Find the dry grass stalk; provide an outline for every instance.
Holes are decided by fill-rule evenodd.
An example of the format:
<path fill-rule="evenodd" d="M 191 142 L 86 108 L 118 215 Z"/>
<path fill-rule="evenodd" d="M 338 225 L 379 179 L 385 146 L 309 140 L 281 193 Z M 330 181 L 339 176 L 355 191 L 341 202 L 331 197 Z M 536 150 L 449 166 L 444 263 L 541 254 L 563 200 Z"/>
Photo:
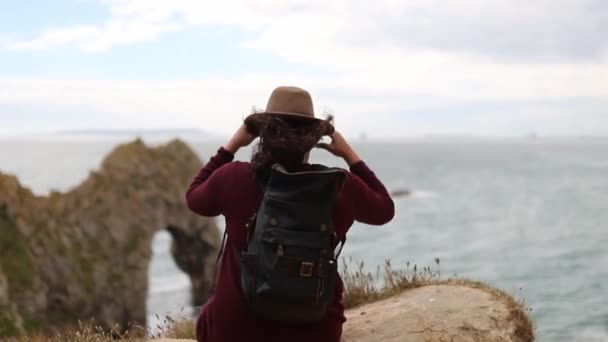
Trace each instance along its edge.
<path fill-rule="evenodd" d="M 52 335 L 45 335 L 40 333 L 22 337 L 14 341 L 29 342 L 113 342 L 117 340 L 128 342 L 139 342 L 145 340 L 146 330 L 142 327 L 138 325 L 131 325 L 127 331 L 123 332 L 119 332 L 114 329 L 110 331 L 105 331 L 100 327 L 95 325 L 93 321 L 85 322 L 79 321 L 77 327 Z"/>
<path fill-rule="evenodd" d="M 355 307 L 372 302 L 387 298 L 406 290 L 440 282 L 440 270 L 439 272 L 440 258 L 435 259 L 437 270 L 433 270 L 429 267 L 425 267 L 420 271 L 416 265 L 411 266 L 409 262 L 406 263 L 406 268 L 402 270 L 398 270 L 393 267 L 390 260 L 386 260 L 383 267 L 378 266 L 374 274 L 365 270 L 365 266 L 363 262 L 355 263 L 351 259 L 348 263 L 343 258 L 343 267 L 342 276 L 344 284 L 344 304 L 347 309 Z M 352 271 L 349 265 L 355 264 L 356 268 Z"/>

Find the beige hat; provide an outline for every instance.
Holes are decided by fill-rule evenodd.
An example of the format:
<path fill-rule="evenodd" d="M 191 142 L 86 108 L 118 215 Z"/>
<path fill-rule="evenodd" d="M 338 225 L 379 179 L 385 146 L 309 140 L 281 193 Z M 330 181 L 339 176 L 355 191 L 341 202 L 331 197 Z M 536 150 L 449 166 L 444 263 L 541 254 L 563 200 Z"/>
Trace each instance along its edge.
<path fill-rule="evenodd" d="M 268 101 L 266 109 L 264 112 L 253 114 L 256 115 L 277 115 L 306 120 L 321 120 L 315 117 L 312 98 L 308 91 L 297 87 L 289 86 L 280 86 L 273 91 Z"/>

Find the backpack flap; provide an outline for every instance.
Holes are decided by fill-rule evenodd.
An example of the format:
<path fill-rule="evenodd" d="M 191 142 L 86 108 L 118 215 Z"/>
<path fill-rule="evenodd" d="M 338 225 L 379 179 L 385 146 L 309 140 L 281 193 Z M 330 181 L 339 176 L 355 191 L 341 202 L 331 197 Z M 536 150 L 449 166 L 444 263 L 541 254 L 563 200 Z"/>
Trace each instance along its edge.
<path fill-rule="evenodd" d="M 274 166 L 258 214 L 247 252 L 242 257 L 247 264 L 242 266 L 242 281 L 244 294 L 251 309 L 261 317 L 293 324 L 304 324 L 316 322 L 323 318 L 329 304 L 333 299 L 337 275 L 337 263 L 333 254 L 333 242 L 334 228 L 332 218 L 332 204 L 335 195 L 340 188 L 345 175 L 343 170 L 325 168 L 307 172 L 289 173 L 280 166 Z"/>

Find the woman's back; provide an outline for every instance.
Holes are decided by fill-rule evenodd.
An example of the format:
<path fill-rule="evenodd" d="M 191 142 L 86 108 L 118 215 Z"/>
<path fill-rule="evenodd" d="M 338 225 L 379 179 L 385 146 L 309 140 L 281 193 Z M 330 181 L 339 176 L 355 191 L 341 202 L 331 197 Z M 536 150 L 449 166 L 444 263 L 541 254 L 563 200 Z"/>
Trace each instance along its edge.
<path fill-rule="evenodd" d="M 257 258 L 256 249 L 249 250 L 247 224 L 260 205 L 264 186 L 270 179 L 272 166 L 278 163 L 289 172 L 308 171 L 314 166 L 307 163 L 309 151 L 315 147 L 323 148 L 345 160 L 350 167 L 350 172 L 345 171 L 343 182 L 331 204 L 331 223 L 337 236 L 332 247 L 344 238 L 355 220 L 368 224 L 381 225 L 391 220 L 394 214 L 394 205 L 385 188 L 339 133 L 335 132 L 330 118 L 323 120 L 315 118 L 310 94 L 302 89 L 293 87 L 278 87 L 272 94 L 265 112 L 251 115 L 228 143 L 217 152 L 195 178 L 187 192 L 187 203 L 191 210 L 203 216 L 225 216 L 227 240 L 219 265 L 215 292 L 202 310 L 197 325 L 197 337 L 199 341 L 212 342 L 239 341 L 259 342 L 288 341 L 316 341 L 339 342 L 345 317 L 342 303 L 343 284 L 335 268 L 328 279 L 335 280 L 335 290 L 332 297 L 325 296 L 329 302 L 327 311 L 318 323 L 297 326 L 263 318 L 255 314 L 247 302 L 241 286 L 243 275 L 260 274 L 260 270 L 242 273 L 240 259 L 244 252 Z M 233 162 L 234 155 L 239 148 L 249 145 L 258 135 L 261 139 L 254 152 L 251 163 Z M 318 258 L 306 263 L 322 265 L 329 258 L 336 259 L 327 253 L 320 253 Z M 329 134 L 332 139 L 332 144 L 319 144 L 320 138 Z M 276 264 L 272 265 L 265 271 L 276 272 Z M 281 319 L 281 312 L 273 312 L 274 317 Z M 295 310 L 292 306 L 286 305 L 286 310 Z M 293 286 L 286 286 L 290 292 Z"/>
<path fill-rule="evenodd" d="M 215 294 L 202 311 L 197 327 L 200 341 L 225 341 L 234 340 L 261 341 L 283 341 L 283 337 L 298 331 L 297 335 L 290 335 L 292 341 L 308 341 L 312 339 L 326 341 L 339 341 L 339 339 L 324 339 L 333 334 L 339 336 L 344 317 L 341 301 L 343 289 L 341 279 L 337 285 L 333 302 L 325 319 L 318 324 L 301 328 L 297 328 L 263 320 L 255 316 L 247 306 L 242 293 L 239 262 L 236 256 L 247 248 L 245 225 L 257 209 L 263 190 L 255 180 L 254 171 L 250 163 L 232 162 L 233 154 L 221 148 L 195 179 L 188 192 L 188 204 L 193 211 L 206 216 L 225 215 L 228 236 L 226 248 L 220 262 Z M 351 172 L 346 174 L 344 185 L 335 200 L 332 211 L 335 230 L 341 240 L 355 220 L 371 224 L 383 224 L 393 218 L 394 207 L 389 195 L 384 187 L 365 163 L 359 162 L 351 167 Z M 310 164 L 302 164 L 300 172 L 310 169 Z M 235 324 L 240 327 L 234 330 Z"/>

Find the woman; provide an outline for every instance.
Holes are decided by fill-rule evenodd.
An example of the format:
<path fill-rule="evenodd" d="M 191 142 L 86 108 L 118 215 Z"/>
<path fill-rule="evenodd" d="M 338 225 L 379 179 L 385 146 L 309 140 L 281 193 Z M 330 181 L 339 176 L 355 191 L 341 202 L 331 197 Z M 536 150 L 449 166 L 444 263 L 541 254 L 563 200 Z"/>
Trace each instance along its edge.
<path fill-rule="evenodd" d="M 336 232 L 340 241 L 355 221 L 379 226 L 390 221 L 394 215 L 394 204 L 384 186 L 339 133 L 334 130 L 330 119 L 321 120 L 314 117 L 312 100 L 307 91 L 294 87 L 279 87 L 272 93 L 265 112 L 249 116 L 227 144 L 219 149 L 217 153 L 198 174 L 187 191 L 186 197 L 189 208 L 200 215 L 209 216 L 225 215 L 228 239 L 225 250 L 245 251 L 247 247 L 245 226 L 256 210 L 272 166 L 277 162 L 291 172 L 304 171 L 312 168 L 307 162 L 310 150 L 315 147 L 322 148 L 343 159 L 350 167 L 342 187 L 333 204 L 333 219 Z M 198 341 L 211 342 L 231 342 L 316 341 L 339 342 L 342 332 L 342 325 L 346 321 L 342 304 L 343 285 L 341 279 L 337 283 L 335 297 L 324 319 L 317 323 L 305 326 L 295 327 L 272 321 L 267 321 L 254 315 L 246 304 L 241 288 L 239 263 L 235 253 L 227 252 L 222 255 L 217 277 L 215 293 L 203 308 L 197 322 L 196 331 Z M 239 149 L 252 143 L 258 135 L 260 141 L 250 163 L 233 161 L 234 155 Z M 333 141 L 329 144 L 318 144 L 323 135 L 330 135 Z"/>

